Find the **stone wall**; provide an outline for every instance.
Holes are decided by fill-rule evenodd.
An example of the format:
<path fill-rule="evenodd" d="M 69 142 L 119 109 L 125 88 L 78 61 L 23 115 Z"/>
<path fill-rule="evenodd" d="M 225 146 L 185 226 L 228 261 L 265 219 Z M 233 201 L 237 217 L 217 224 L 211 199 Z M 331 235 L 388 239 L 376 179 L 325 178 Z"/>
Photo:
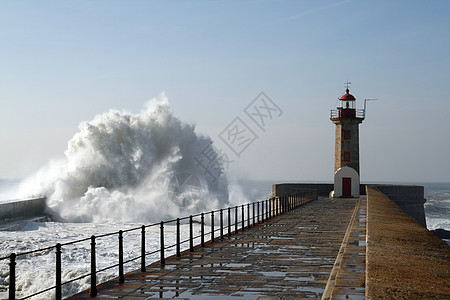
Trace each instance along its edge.
<path fill-rule="evenodd" d="M 448 245 L 410 216 L 383 193 L 375 189 L 367 188 L 367 227 L 366 272 L 366 299 L 450 299 L 450 249 Z M 404 193 L 405 188 L 394 189 L 394 193 Z M 392 191 L 392 187 L 388 187 L 388 192 Z M 412 191 L 416 189 L 405 189 Z"/>
<path fill-rule="evenodd" d="M 330 193 L 334 188 L 334 183 L 282 183 L 280 184 L 272 184 L 272 196 L 282 196 L 295 193 L 299 190 L 304 189 L 314 189 L 318 191 L 318 196 L 324 197 L 328 197 Z M 360 185 L 360 193 L 361 195 L 365 194 L 365 185 Z"/>
<path fill-rule="evenodd" d="M 408 185 L 371 184 L 367 185 L 383 193 L 393 201 L 412 217 L 414 218 L 426 228 L 426 222 L 424 209 L 423 205 L 425 201 L 424 196 L 424 186 Z M 272 196 L 282 196 L 296 193 L 302 189 L 314 189 L 318 191 L 318 196 L 324 197 L 328 197 L 330 193 L 334 189 L 334 185 L 331 183 L 281 183 L 281 184 L 272 184 Z M 360 195 L 366 195 L 366 184 L 360 184 Z"/>
<path fill-rule="evenodd" d="M 381 192 L 394 202 L 400 207 L 409 215 L 415 219 L 420 223 L 426 228 L 426 222 L 424 209 L 423 205 L 425 201 L 424 196 L 424 187 L 415 185 L 384 185 L 379 184 L 375 185 L 368 185 L 372 188 Z"/>
<path fill-rule="evenodd" d="M 0 221 L 6 221 L 16 219 L 20 219 L 27 218 L 44 215 L 44 211 L 46 207 L 46 198 L 38 198 L 36 199 L 31 199 L 1 203 L 0 204 Z"/>

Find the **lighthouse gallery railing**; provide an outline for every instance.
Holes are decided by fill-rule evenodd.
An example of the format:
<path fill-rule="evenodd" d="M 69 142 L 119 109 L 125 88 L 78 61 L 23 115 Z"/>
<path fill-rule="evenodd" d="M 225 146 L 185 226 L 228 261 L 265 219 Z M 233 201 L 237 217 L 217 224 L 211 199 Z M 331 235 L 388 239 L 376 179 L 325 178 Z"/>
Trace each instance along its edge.
<path fill-rule="evenodd" d="M 140 259 L 141 272 L 146 272 L 146 257 L 159 252 L 161 265 L 165 265 L 165 250 L 175 248 L 176 256 L 181 257 L 181 244 L 189 244 L 188 250 L 192 252 L 197 247 L 205 247 L 206 243 L 213 243 L 217 237 L 221 239 L 282 214 L 317 198 L 317 190 L 304 190 L 295 194 L 274 198 L 213 211 L 206 213 L 201 213 L 154 224 L 146 225 L 116 232 L 99 235 L 64 243 L 58 243 L 54 246 L 18 253 L 13 253 L 9 256 L 0 258 L 0 261 L 9 259 L 9 300 L 16 299 L 16 266 L 18 257 L 29 255 L 37 255 L 54 250 L 56 258 L 55 263 L 55 285 L 29 295 L 26 295 L 19 299 L 28 299 L 53 290 L 56 299 L 62 299 L 62 286 L 90 276 L 90 296 L 97 296 L 97 274 L 113 268 L 118 268 L 118 282 L 125 282 L 124 270 L 123 265 Z M 84 274 L 62 283 L 62 262 L 61 255 L 65 247 L 90 240 L 90 273 Z M 114 235 L 118 236 L 118 262 L 114 264 L 97 270 L 97 253 L 96 244 L 99 239 Z M 124 260 L 123 246 L 125 233 L 141 230 L 141 240 L 140 255 Z M 159 227 L 160 237 L 160 245 L 158 249 L 148 252 L 145 246 L 146 230 L 151 227 Z M 166 224 L 174 224 L 176 228 L 176 242 L 170 246 L 165 245 L 164 229 Z M 189 224 L 189 238 L 181 241 L 180 223 Z M 194 235 L 194 224 L 200 227 L 200 235 Z M 209 221 L 210 232 L 205 232 L 206 221 Z M 215 226 L 215 219 L 218 219 L 219 227 Z M 194 240 L 201 243 L 194 247 Z M 208 235 L 210 240 L 205 241 Z"/>
<path fill-rule="evenodd" d="M 341 108 L 342 109 L 332 110 L 330 112 L 330 118 L 333 119 L 341 118 L 342 117 L 342 113 L 340 113 L 344 110 Z M 355 109 L 354 112 L 354 117 L 359 118 L 365 119 L 365 109 Z"/>

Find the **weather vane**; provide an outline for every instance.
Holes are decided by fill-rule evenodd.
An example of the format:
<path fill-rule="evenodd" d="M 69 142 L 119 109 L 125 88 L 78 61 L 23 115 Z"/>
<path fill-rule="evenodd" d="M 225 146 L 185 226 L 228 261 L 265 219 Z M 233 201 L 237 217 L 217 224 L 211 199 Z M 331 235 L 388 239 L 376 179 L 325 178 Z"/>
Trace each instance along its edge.
<path fill-rule="evenodd" d="M 352 83 L 347 80 L 347 82 L 343 84 L 347 85 L 346 86 L 346 89 L 348 89 L 350 84 Z"/>

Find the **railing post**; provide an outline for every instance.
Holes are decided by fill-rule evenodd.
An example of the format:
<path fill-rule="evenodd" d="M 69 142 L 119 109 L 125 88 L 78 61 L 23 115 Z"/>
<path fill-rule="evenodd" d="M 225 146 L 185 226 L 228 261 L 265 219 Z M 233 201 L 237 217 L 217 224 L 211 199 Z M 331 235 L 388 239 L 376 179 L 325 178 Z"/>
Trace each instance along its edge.
<path fill-rule="evenodd" d="M 261 205 L 261 222 L 264 222 L 265 216 L 265 212 L 264 208 L 265 202 L 266 201 L 262 200 Z"/>
<path fill-rule="evenodd" d="M 253 221 L 253 225 L 255 225 L 255 202 L 253 202 L 252 205 L 252 209 Z"/>
<path fill-rule="evenodd" d="M 211 242 L 214 242 L 214 211 L 211 211 Z"/>
<path fill-rule="evenodd" d="M 228 207 L 228 236 L 232 235 L 231 234 L 231 209 L 232 208 Z"/>
<path fill-rule="evenodd" d="M 272 207 L 273 205 L 272 210 L 273 210 L 272 213 L 272 218 L 276 217 L 277 215 L 277 199 L 279 198 L 275 197 L 274 197 L 272 201 Z"/>
<path fill-rule="evenodd" d="M 250 205 L 248 202 L 247 207 L 247 227 L 250 228 Z"/>
<path fill-rule="evenodd" d="M 269 218 L 271 219 L 273 216 L 273 203 L 274 199 L 273 197 L 269 199 Z"/>
<path fill-rule="evenodd" d="M 194 251 L 193 240 L 193 217 L 194 216 L 190 215 L 189 220 L 190 236 L 190 252 L 193 252 Z"/>
<path fill-rule="evenodd" d="M 201 247 L 205 247 L 204 234 L 204 213 L 201 213 Z"/>
<path fill-rule="evenodd" d="M 242 217 L 241 215 L 242 223 L 242 230 L 244 230 L 245 224 L 245 218 L 244 209 L 244 205 L 242 205 L 241 208 L 241 213 Z"/>
<path fill-rule="evenodd" d="M 264 211 L 263 216 L 263 220 L 266 220 L 267 218 L 267 213 L 268 209 L 267 204 L 267 200 L 263 200 L 263 213 Z"/>
<path fill-rule="evenodd" d="M 267 218 L 270 219 L 271 217 L 271 212 L 272 214 L 271 208 L 271 204 L 272 198 L 269 198 L 268 200 L 267 207 L 267 211 L 268 209 L 267 214 Z"/>
<path fill-rule="evenodd" d="M 176 257 L 181 257 L 180 248 L 180 220 L 181 219 L 177 218 L 176 223 Z"/>
<path fill-rule="evenodd" d="M 260 201 L 258 201 L 257 204 L 257 221 L 259 225 L 260 222 L 260 210 L 259 205 L 260 207 Z"/>
<path fill-rule="evenodd" d="M 61 245 L 62 244 L 58 243 L 56 245 L 56 272 L 55 277 L 56 275 L 55 282 L 55 299 L 58 300 L 62 299 L 62 290 L 61 283 L 62 285 L 61 274 Z"/>
<path fill-rule="evenodd" d="M 281 196 L 277 198 L 277 215 L 278 217 L 281 213 L 281 201 L 282 197 Z"/>
<path fill-rule="evenodd" d="M 224 238 L 223 223 L 223 209 L 220 209 L 220 234 L 222 240 Z"/>
<path fill-rule="evenodd" d="M 160 263 L 161 265 L 165 265 L 165 256 L 164 249 L 165 251 L 164 240 L 164 223 L 162 220 L 160 223 Z"/>
<path fill-rule="evenodd" d="M 91 238 L 91 284 L 90 295 L 93 297 L 97 295 L 96 280 L 96 253 L 95 243 L 96 245 L 95 239 L 95 235 L 92 235 Z"/>
<path fill-rule="evenodd" d="M 145 251 L 146 253 L 145 246 L 145 225 L 142 225 L 141 230 L 141 272 L 145 272 L 146 271 L 145 260 Z"/>
<path fill-rule="evenodd" d="M 11 253 L 10 258 L 10 264 L 9 262 L 10 269 L 9 288 L 9 299 L 11 300 L 15 300 L 15 287 L 16 277 L 15 273 L 16 259 L 16 255 L 15 253 Z"/>
<path fill-rule="evenodd" d="M 119 230 L 119 269 L 119 283 L 123 283 L 125 281 L 124 277 L 123 262 L 123 231 L 121 230 Z"/>
<path fill-rule="evenodd" d="M 235 235 L 238 231 L 238 206 L 235 206 Z"/>

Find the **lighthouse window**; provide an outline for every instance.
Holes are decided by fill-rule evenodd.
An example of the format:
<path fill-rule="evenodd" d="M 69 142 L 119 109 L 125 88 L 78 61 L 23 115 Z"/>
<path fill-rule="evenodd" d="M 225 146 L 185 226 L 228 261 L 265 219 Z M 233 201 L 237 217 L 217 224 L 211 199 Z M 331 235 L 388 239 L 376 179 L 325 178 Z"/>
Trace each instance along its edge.
<path fill-rule="evenodd" d="M 350 152 L 344 152 L 344 162 L 350 162 Z"/>
<path fill-rule="evenodd" d="M 349 130 L 344 130 L 343 132 L 343 136 L 344 140 L 350 140 L 351 131 Z"/>

